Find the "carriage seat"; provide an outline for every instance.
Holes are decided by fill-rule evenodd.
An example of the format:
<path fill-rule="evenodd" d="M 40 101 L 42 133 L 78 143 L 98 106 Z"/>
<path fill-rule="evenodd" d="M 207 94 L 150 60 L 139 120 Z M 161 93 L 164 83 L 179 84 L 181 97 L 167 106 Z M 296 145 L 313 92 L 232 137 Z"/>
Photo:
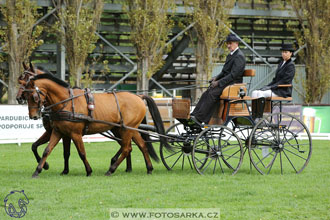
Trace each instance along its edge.
<path fill-rule="evenodd" d="M 240 95 L 239 94 L 241 89 L 243 89 L 246 95 L 247 93 L 246 83 L 240 83 L 238 84 L 233 84 L 226 87 L 223 91 L 220 97 L 220 99 L 240 99 Z M 252 77 L 256 76 L 255 75 L 255 70 L 253 69 L 246 69 L 243 74 L 243 77 L 251 77 L 250 83 L 248 83 L 250 87 Z M 252 99 L 248 96 L 244 96 L 244 99 L 249 100 L 251 100 Z"/>
<path fill-rule="evenodd" d="M 247 84 L 248 84 L 250 88 L 252 77 L 256 76 L 255 75 L 255 69 L 246 69 L 243 74 L 243 77 L 251 77 L 250 81 L 249 83 L 239 83 L 230 85 L 225 88 L 220 96 L 220 101 L 216 108 L 213 115 L 210 120 L 209 124 L 215 124 L 220 125 L 228 121 L 231 117 L 235 117 L 242 116 L 246 117 L 250 115 L 249 109 L 246 101 L 251 100 L 251 96 L 247 96 Z M 244 91 L 245 96 L 241 97 L 240 95 L 240 91 Z"/>
<path fill-rule="evenodd" d="M 291 97 L 285 97 L 287 98 L 281 97 L 276 96 L 266 97 L 266 104 L 265 102 L 264 112 L 268 112 L 272 113 L 274 105 L 278 104 L 279 106 L 281 112 L 282 110 L 282 102 L 292 102 L 293 98 Z M 292 87 L 292 84 L 281 84 L 283 85 L 279 85 L 276 87 Z"/>
<path fill-rule="evenodd" d="M 292 97 L 288 97 L 284 98 L 285 97 L 281 97 L 275 96 L 277 97 L 270 96 L 272 97 L 267 97 L 266 100 L 273 101 L 288 101 L 288 102 L 292 101 Z M 292 84 L 284 84 L 276 86 L 279 87 L 283 87 L 281 88 L 286 87 L 292 87 Z"/>

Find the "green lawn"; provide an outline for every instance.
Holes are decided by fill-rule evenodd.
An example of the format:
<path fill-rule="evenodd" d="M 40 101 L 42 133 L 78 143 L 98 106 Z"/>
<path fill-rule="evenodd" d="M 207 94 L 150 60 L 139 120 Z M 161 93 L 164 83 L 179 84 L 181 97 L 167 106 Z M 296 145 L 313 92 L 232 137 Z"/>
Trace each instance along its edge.
<path fill-rule="evenodd" d="M 63 168 L 62 145 L 57 146 L 48 159 L 50 169 L 41 173 L 39 179 L 32 179 L 31 176 L 37 165 L 29 144 L 24 144 L 20 146 L 13 144 L 0 145 L 0 219 L 12 219 L 5 212 L 3 199 L 11 190 L 24 190 L 30 201 L 27 214 L 21 219 L 109 219 L 109 209 L 114 208 L 207 208 L 219 208 L 221 212 L 221 219 L 330 219 L 330 141 L 313 141 L 313 153 L 309 164 L 301 174 L 287 174 L 283 175 L 275 174 L 263 176 L 254 171 L 250 172 L 248 158 L 245 154 L 243 166 L 235 176 L 227 175 L 214 175 L 200 176 L 193 170 L 185 169 L 168 172 L 161 163 L 153 162 L 154 170 L 152 175 L 147 175 L 142 155 L 136 146 L 133 147 L 133 173 L 125 173 L 125 162 L 120 166 L 114 175 L 110 177 L 103 176 L 109 167 L 110 159 L 119 147 L 113 143 L 98 143 L 86 144 L 87 157 L 93 169 L 92 177 L 86 177 L 84 167 L 74 147 L 71 151 L 70 166 L 70 173 L 66 176 L 59 175 Z"/>

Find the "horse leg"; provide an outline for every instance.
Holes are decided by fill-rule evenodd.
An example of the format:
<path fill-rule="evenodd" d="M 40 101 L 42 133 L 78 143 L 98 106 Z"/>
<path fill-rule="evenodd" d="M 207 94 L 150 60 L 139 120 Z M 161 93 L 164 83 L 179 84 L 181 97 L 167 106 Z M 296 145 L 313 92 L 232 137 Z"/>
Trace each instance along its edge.
<path fill-rule="evenodd" d="M 129 153 L 126 159 L 126 172 L 132 172 L 131 155 L 130 153 Z M 111 162 L 111 166 L 117 161 L 119 157 L 122 152 L 121 147 L 117 152 L 113 158 L 112 156 Z M 117 130 L 116 128 L 112 130 L 112 134 L 113 133 L 115 137 L 120 138 L 121 138 L 118 128 Z M 117 140 L 118 144 L 121 145 L 121 141 Z"/>
<path fill-rule="evenodd" d="M 133 136 L 133 140 L 137 145 L 141 151 L 144 157 L 147 169 L 147 174 L 151 174 L 153 169 L 153 168 L 149 155 L 145 142 L 141 136 L 140 133 L 135 131 Z"/>
<path fill-rule="evenodd" d="M 78 151 L 79 155 L 85 166 L 86 174 L 88 176 L 90 176 L 92 172 L 92 168 L 90 166 L 86 157 L 86 152 L 84 146 L 84 144 L 82 140 L 82 135 L 80 134 L 73 134 L 71 137 Z"/>
<path fill-rule="evenodd" d="M 63 142 L 63 148 L 64 164 L 64 169 L 61 173 L 61 175 L 65 175 L 69 173 L 69 164 L 70 150 L 71 138 L 69 137 L 64 137 L 62 138 Z"/>
<path fill-rule="evenodd" d="M 62 137 L 61 134 L 54 130 L 53 130 L 51 135 L 50 138 L 48 146 L 45 149 L 43 153 L 43 155 L 35 171 L 32 176 L 33 178 L 37 178 L 39 174 L 39 172 L 40 174 L 45 163 L 47 158 L 50 154 L 51 152 Z"/>
<path fill-rule="evenodd" d="M 50 139 L 51 132 L 50 134 L 47 130 L 37 141 L 33 143 L 31 148 L 38 163 L 40 162 L 41 158 L 38 153 L 37 148 L 41 145 L 47 143 Z M 50 169 L 49 168 L 49 165 L 46 161 L 43 168 L 46 170 Z"/>
<path fill-rule="evenodd" d="M 126 158 L 126 170 L 124 171 L 128 172 L 132 172 L 131 157 L 131 153 L 129 153 Z"/>
<path fill-rule="evenodd" d="M 122 139 L 121 143 L 121 147 L 120 151 L 122 151 L 121 155 L 120 156 L 115 162 L 114 164 L 110 164 L 110 168 L 109 169 L 105 174 L 106 176 L 110 176 L 113 172 L 114 173 L 117 168 L 124 159 L 127 158 L 128 154 L 129 156 L 132 150 L 131 141 L 132 137 L 132 133 L 131 131 L 127 131 L 123 133 L 124 134 L 120 136 L 122 137 L 126 137 Z"/>

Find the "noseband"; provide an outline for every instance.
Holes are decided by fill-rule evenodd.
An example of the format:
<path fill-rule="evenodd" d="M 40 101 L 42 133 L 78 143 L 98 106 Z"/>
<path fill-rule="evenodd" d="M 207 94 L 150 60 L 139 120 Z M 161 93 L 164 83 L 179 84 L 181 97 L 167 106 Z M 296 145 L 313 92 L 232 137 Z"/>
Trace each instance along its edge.
<path fill-rule="evenodd" d="M 31 89 L 26 89 L 24 88 L 23 92 L 26 92 L 33 93 L 32 95 L 34 102 L 38 103 L 38 106 L 36 107 L 32 106 L 28 106 L 29 109 L 32 109 L 37 108 L 39 113 L 41 112 L 42 108 L 44 105 L 44 103 L 46 99 L 46 95 L 36 86 L 35 88 Z M 41 99 L 41 95 L 43 95 L 45 99 L 44 100 L 42 103 Z M 32 92 L 36 91 L 35 92 L 35 93 Z"/>

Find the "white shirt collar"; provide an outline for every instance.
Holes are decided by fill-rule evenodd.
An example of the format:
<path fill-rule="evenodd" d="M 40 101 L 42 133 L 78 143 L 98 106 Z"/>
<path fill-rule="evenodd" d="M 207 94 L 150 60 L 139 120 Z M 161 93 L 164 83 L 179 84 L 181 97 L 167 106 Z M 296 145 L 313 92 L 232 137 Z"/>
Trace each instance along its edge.
<path fill-rule="evenodd" d="M 230 52 L 230 55 L 233 55 L 239 48 L 238 46 L 234 51 Z"/>

